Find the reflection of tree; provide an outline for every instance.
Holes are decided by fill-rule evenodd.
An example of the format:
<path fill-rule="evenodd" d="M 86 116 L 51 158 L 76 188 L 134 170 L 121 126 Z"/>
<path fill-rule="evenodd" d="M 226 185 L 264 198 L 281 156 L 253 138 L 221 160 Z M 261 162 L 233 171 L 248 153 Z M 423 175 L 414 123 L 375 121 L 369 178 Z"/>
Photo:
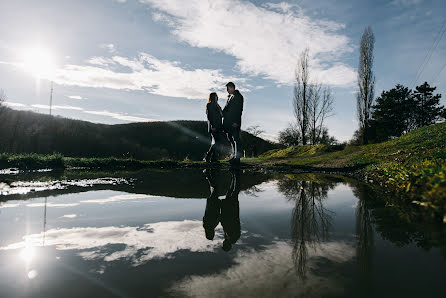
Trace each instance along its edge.
<path fill-rule="evenodd" d="M 244 193 L 246 195 L 254 197 L 258 197 L 258 193 L 265 191 L 263 190 L 256 185 L 255 185 L 250 188 L 245 190 Z"/>
<path fill-rule="evenodd" d="M 315 250 L 321 242 L 327 240 L 331 228 L 332 220 L 331 211 L 323 207 L 323 200 L 327 198 L 328 190 L 335 186 L 331 183 L 321 183 L 313 181 L 305 181 L 285 178 L 279 181 L 278 185 L 279 191 L 283 193 L 288 199 L 295 201 L 295 207 L 292 214 L 291 225 L 293 245 L 293 258 L 298 274 L 301 278 L 305 278 L 307 269 L 306 267 L 309 248 Z"/>
<path fill-rule="evenodd" d="M 361 199 L 358 202 L 356 213 L 356 222 L 357 244 L 356 251 L 357 249 L 357 258 L 360 274 L 360 278 L 362 283 L 367 283 L 370 279 L 372 260 L 373 246 L 374 244 L 373 229 L 370 210 L 369 210 L 366 205 L 367 200 Z"/>

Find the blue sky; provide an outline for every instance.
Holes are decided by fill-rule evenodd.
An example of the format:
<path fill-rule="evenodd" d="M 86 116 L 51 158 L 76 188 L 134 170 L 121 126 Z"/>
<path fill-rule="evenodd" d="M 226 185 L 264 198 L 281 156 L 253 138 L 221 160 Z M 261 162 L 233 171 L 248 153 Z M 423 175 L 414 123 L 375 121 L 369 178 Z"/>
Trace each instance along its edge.
<path fill-rule="evenodd" d="M 400 83 L 412 88 L 426 80 L 442 94 L 446 92 L 446 36 L 441 39 L 415 84 L 416 74 L 445 20 L 446 2 L 421 0 L 366 1 L 362 0 L 316 1 L 303 1 L 173 0 L 19 1 L 0 1 L 2 16 L 0 31 L 0 88 L 6 92 L 10 107 L 48 113 L 50 80 L 54 80 L 53 114 L 100 123 L 123 123 L 137 121 L 170 120 L 205 120 L 204 109 L 207 95 L 212 91 L 218 91 L 221 106 L 225 104 L 226 93 L 224 86 L 227 81 L 234 81 L 245 97 L 245 105 L 242 128 L 258 124 L 265 132 L 263 137 L 272 139 L 293 120 L 292 103 L 292 88 L 294 69 L 300 52 L 309 47 L 311 58 L 311 77 L 331 87 L 335 102 L 335 115 L 329 118 L 326 124 L 331 134 L 342 141 L 350 139 L 357 126 L 355 98 L 359 40 L 365 27 L 370 24 L 375 34 L 375 56 L 376 96 Z"/>

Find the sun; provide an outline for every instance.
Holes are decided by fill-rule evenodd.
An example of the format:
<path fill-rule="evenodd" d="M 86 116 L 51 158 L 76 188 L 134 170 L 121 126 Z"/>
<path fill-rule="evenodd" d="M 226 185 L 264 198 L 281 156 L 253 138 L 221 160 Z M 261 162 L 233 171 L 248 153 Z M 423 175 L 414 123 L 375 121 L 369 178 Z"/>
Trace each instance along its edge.
<path fill-rule="evenodd" d="M 47 79 L 51 79 L 54 74 L 55 68 L 54 60 L 51 51 L 44 47 L 38 46 L 34 46 L 32 47 L 28 47 L 23 49 L 21 55 L 21 64 L 24 70 L 37 78 Z"/>

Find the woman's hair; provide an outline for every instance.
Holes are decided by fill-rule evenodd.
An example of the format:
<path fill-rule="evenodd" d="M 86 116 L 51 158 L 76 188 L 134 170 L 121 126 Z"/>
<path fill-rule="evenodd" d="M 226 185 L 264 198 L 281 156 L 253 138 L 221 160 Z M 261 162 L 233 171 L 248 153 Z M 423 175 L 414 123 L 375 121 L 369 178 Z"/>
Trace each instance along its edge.
<path fill-rule="evenodd" d="M 208 103 L 212 102 L 216 102 L 217 98 L 217 93 L 213 92 L 211 94 L 210 92 Z"/>

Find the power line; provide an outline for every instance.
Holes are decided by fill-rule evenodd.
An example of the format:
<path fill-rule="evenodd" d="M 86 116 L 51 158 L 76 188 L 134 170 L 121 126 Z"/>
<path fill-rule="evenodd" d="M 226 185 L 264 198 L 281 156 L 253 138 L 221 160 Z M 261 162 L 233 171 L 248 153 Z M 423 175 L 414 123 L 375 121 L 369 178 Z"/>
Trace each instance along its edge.
<path fill-rule="evenodd" d="M 435 51 L 446 30 L 446 18 L 436 36 L 432 45 L 426 54 L 422 63 L 419 67 L 416 73 L 415 79 L 413 81 L 411 85 L 414 89 L 415 85 L 429 62 L 432 55 Z"/>

